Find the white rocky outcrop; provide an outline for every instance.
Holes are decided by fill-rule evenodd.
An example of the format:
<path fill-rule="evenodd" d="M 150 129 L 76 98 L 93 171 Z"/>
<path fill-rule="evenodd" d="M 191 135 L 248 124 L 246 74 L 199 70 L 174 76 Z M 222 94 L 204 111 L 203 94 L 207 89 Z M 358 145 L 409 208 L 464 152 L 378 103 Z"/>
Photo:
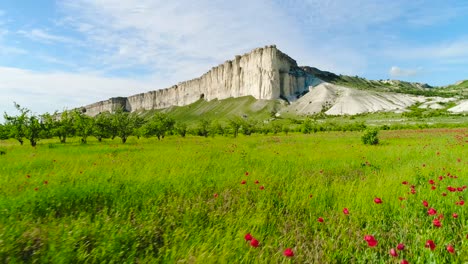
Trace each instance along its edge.
<path fill-rule="evenodd" d="M 232 97 L 251 96 L 257 99 L 276 99 L 283 97 L 291 101 L 296 99 L 298 95 L 306 91 L 311 84 L 317 83 L 318 80 L 298 67 L 296 61 L 280 51 L 274 46 L 261 47 L 241 56 L 237 56 L 232 60 L 213 68 L 202 76 L 198 78 L 183 82 L 168 88 L 130 96 L 123 105 L 121 101 L 115 102 L 111 99 L 86 106 L 87 114 L 94 115 L 104 111 L 111 111 L 117 107 L 123 107 L 129 111 L 160 109 L 172 106 L 181 106 L 193 103 L 200 99 L 209 101 L 215 99 L 224 99 Z"/>

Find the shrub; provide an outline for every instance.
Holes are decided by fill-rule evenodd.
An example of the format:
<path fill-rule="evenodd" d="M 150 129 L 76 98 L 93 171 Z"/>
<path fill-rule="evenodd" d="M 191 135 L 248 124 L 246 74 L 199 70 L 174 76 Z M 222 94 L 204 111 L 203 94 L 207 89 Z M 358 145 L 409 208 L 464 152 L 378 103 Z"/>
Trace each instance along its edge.
<path fill-rule="evenodd" d="M 365 130 L 361 138 L 362 142 L 367 145 L 375 145 L 379 143 L 378 134 L 379 130 L 376 128 L 369 128 Z"/>

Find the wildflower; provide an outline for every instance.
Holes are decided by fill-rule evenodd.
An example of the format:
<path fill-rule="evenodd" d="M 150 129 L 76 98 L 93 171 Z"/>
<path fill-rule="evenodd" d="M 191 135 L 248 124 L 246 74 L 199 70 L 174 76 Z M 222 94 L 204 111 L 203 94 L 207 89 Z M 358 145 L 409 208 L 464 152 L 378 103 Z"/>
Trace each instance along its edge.
<path fill-rule="evenodd" d="M 435 182 L 432 178 L 430 181 L 429 179 L 429 184 L 434 185 L 435 183 Z"/>
<path fill-rule="evenodd" d="M 449 253 L 454 254 L 455 252 L 455 250 L 453 246 L 452 245 L 448 245 L 447 248 L 446 248 Z"/>
<path fill-rule="evenodd" d="M 260 190 L 264 190 L 265 188 L 263 185 L 259 187 Z"/>
<path fill-rule="evenodd" d="M 216 192 L 213 196 L 215 197 L 213 198 L 217 198 L 218 196 L 218 194 Z"/>
<path fill-rule="evenodd" d="M 349 214 L 349 212 L 348 208 L 344 208 L 343 211 L 344 214 L 347 215 Z"/>
<path fill-rule="evenodd" d="M 431 188 L 431 190 L 436 190 L 436 186 L 434 185 L 432 185 Z"/>
<path fill-rule="evenodd" d="M 401 251 L 402 250 L 404 250 L 405 246 L 405 245 L 401 243 L 397 245 L 397 249 Z"/>
<path fill-rule="evenodd" d="M 373 237 L 375 236 L 367 235 L 364 238 L 364 239 L 368 244 L 368 246 L 373 247 L 375 247 L 378 243 L 378 241 Z"/>
<path fill-rule="evenodd" d="M 428 207 L 428 205 L 429 205 L 427 201 L 424 200 L 422 203 L 424 207 Z"/>
<path fill-rule="evenodd" d="M 31 177 L 29 174 L 25 176 L 28 178 L 32 178 Z"/>
<path fill-rule="evenodd" d="M 381 204 L 382 202 L 381 198 L 376 197 L 374 200 L 375 203 L 377 204 Z"/>
<path fill-rule="evenodd" d="M 408 181 L 403 181 L 402 183 L 403 185 L 407 185 L 408 183 Z"/>
<path fill-rule="evenodd" d="M 409 263 L 406 259 L 402 259 L 404 260 L 401 260 L 400 264 L 409 264 Z"/>
<path fill-rule="evenodd" d="M 48 181 L 46 180 L 43 182 L 46 186 L 48 183 Z"/>
<path fill-rule="evenodd" d="M 458 214 L 456 213 L 454 213 L 452 214 L 453 218 L 458 218 Z"/>
<path fill-rule="evenodd" d="M 38 191 L 39 189 L 37 186 L 35 189 L 34 187 L 34 191 Z"/>
<path fill-rule="evenodd" d="M 398 255 L 397 251 L 393 248 L 389 250 L 391 251 L 389 252 L 391 256 L 395 257 L 399 256 Z"/>
<path fill-rule="evenodd" d="M 246 182 L 247 181 L 243 180 L 242 179 L 241 184 L 246 184 Z"/>
<path fill-rule="evenodd" d="M 259 184 L 259 181 L 257 180 L 253 183 L 258 184 Z"/>
<path fill-rule="evenodd" d="M 249 174 L 249 172 L 247 170 L 245 173 L 245 176 L 248 176 Z"/>
<path fill-rule="evenodd" d="M 437 218 L 433 220 L 433 225 L 436 227 L 441 227 L 441 223 L 439 219 Z"/>
<path fill-rule="evenodd" d="M 436 215 L 437 213 L 437 212 L 434 208 L 430 208 L 428 211 L 428 215 Z"/>
<path fill-rule="evenodd" d="M 259 241 L 254 238 L 252 238 L 250 244 L 252 247 L 258 247 L 259 245 Z"/>
<path fill-rule="evenodd" d="M 447 196 L 447 193 L 443 192 L 445 193 L 442 193 L 442 196 L 445 196 L 443 197 Z"/>
<path fill-rule="evenodd" d="M 323 223 L 324 221 L 325 220 L 321 217 L 320 216 L 317 220 L 318 222 Z"/>
<path fill-rule="evenodd" d="M 430 250 L 434 251 L 432 250 L 434 250 L 436 246 L 434 242 L 435 241 L 429 240 L 427 240 L 425 246 L 426 248 L 430 248 Z"/>
<path fill-rule="evenodd" d="M 252 235 L 249 233 L 247 233 L 244 238 L 245 238 L 246 241 L 249 241 L 253 239 Z"/>
<path fill-rule="evenodd" d="M 286 248 L 283 254 L 285 255 L 283 256 L 290 257 L 294 256 L 294 254 L 291 248 L 287 248 L 287 250 Z"/>

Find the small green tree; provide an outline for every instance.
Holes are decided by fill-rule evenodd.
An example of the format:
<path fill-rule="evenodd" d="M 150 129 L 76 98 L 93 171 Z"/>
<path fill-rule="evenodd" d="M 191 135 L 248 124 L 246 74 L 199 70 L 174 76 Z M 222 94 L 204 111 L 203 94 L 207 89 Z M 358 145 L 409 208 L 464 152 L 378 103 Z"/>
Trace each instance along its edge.
<path fill-rule="evenodd" d="M 182 137 L 185 137 L 187 133 L 187 124 L 185 123 L 178 122 L 177 124 L 176 122 L 175 129 L 177 133 L 178 134 Z"/>
<path fill-rule="evenodd" d="M 86 115 L 82 112 L 78 110 L 75 110 L 74 112 L 73 110 L 74 127 L 77 136 L 81 138 L 81 143 L 86 144 L 87 142 L 87 138 L 92 135 L 93 131 L 93 126 L 94 120 L 90 117 Z"/>
<path fill-rule="evenodd" d="M 238 137 L 237 136 L 242 125 L 242 120 L 239 118 L 230 119 L 228 124 L 232 131 L 234 137 Z"/>
<path fill-rule="evenodd" d="M 379 130 L 376 128 L 369 128 L 365 130 L 361 138 L 361 139 L 364 144 L 371 145 L 375 145 L 379 143 L 379 139 L 378 136 Z"/>
<path fill-rule="evenodd" d="M 9 138 L 10 130 L 9 126 L 8 125 L 4 125 L 0 124 L 0 140 L 7 140 Z"/>
<path fill-rule="evenodd" d="M 94 117 L 94 119 L 93 136 L 97 138 L 99 142 L 102 142 L 102 139 L 106 138 L 110 138 L 112 133 L 111 134 L 112 128 L 112 117 L 110 113 L 108 112 L 103 112 Z"/>
<path fill-rule="evenodd" d="M 26 123 L 27 116 L 29 111 L 25 108 L 21 108 L 21 106 L 15 102 L 14 104 L 16 109 L 21 113 L 17 116 L 12 116 L 8 115 L 5 111 L 4 116 L 5 121 L 6 119 L 6 125 L 8 125 L 10 129 L 9 130 L 10 134 L 9 137 L 18 140 L 18 141 L 22 146 L 24 142 L 23 138 L 25 137 Z"/>
<path fill-rule="evenodd" d="M 174 122 L 174 120 L 163 113 L 156 113 L 156 114 L 152 116 L 148 122 L 142 127 L 143 135 L 146 137 L 155 136 L 160 140 L 165 137 L 168 132 L 174 129 L 175 120 Z"/>
<path fill-rule="evenodd" d="M 112 118 L 112 124 L 113 130 L 117 136 L 121 138 L 122 143 L 126 143 L 127 140 L 129 136 L 131 136 L 134 131 L 136 120 L 136 114 L 131 114 L 127 112 L 122 109 L 118 109 L 113 115 Z"/>
<path fill-rule="evenodd" d="M 200 119 L 197 129 L 197 135 L 201 136 L 208 137 L 208 136 L 210 132 L 210 122 L 208 120 L 204 119 L 202 119 L 201 121 Z"/>
<path fill-rule="evenodd" d="M 61 144 L 62 143 L 66 143 L 66 141 L 68 137 L 72 137 L 75 133 L 75 129 L 76 127 L 74 123 L 74 114 L 71 112 L 67 111 L 63 111 L 60 115 L 60 116 L 56 121 L 55 119 L 54 133 L 59 139 Z"/>

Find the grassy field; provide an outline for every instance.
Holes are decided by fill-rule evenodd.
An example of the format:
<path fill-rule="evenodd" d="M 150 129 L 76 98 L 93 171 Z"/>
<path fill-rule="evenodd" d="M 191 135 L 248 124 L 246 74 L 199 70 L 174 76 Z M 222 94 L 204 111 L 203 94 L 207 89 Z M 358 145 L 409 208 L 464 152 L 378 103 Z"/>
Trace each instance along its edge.
<path fill-rule="evenodd" d="M 5 152 L 0 159 L 0 263 L 34 262 L 39 263 L 326 263 L 399 263 L 403 258 L 412 263 L 468 263 L 468 205 L 462 203 L 468 196 L 463 186 L 468 184 L 468 129 L 433 129 L 421 130 L 383 131 L 378 146 L 363 146 L 358 132 L 335 132 L 306 135 L 270 136 L 255 135 L 235 138 L 168 137 L 164 140 L 131 138 L 124 146 L 118 140 L 82 145 L 77 143 L 57 144 L 57 140 L 41 141 L 37 147 L 20 146 L 14 141 L 0 141 L 0 149 Z M 258 242 L 257 248 L 244 238 L 249 232 Z M 434 250 L 424 247 L 432 239 L 436 246 Z M 283 254 L 289 247 L 295 256 L 288 257 Z M 434 215 L 427 214 L 431 207 L 438 212 Z M 397 258 L 389 254 L 391 248 L 396 250 Z M 367 243 L 363 238 L 368 235 L 374 236 Z M 405 245 L 404 250 L 395 249 L 401 243 Z M 454 254 L 446 250 L 449 245 L 453 247 Z M 461 188 L 449 191 L 448 186 Z"/>

